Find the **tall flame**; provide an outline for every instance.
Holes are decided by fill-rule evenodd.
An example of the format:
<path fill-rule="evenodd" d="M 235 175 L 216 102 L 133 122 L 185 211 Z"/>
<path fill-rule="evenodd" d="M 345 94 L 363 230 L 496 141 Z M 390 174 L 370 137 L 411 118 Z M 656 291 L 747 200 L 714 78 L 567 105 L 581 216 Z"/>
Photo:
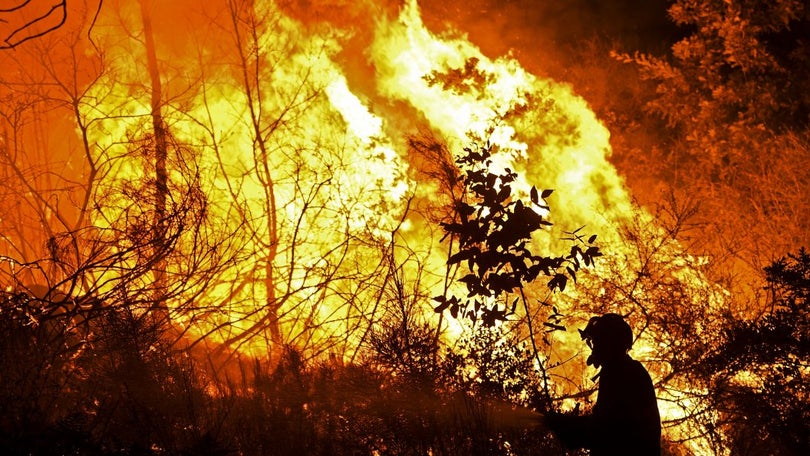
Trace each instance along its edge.
<path fill-rule="evenodd" d="M 457 147 L 470 141 L 470 135 L 489 140 L 510 153 L 499 165 L 523 171 L 527 181 L 550 188 L 559 189 L 552 217 L 571 229 L 582 223 L 611 240 L 618 224 L 636 211 L 621 178 L 608 160 L 610 152 L 609 132 L 590 109 L 586 101 L 575 95 L 569 86 L 538 78 L 524 70 L 516 60 L 505 56 L 491 61 L 465 38 L 438 39 L 422 25 L 416 1 L 408 1 L 396 22 L 379 24 L 371 51 L 372 59 L 379 78 L 378 85 L 381 95 L 406 101 L 427 118 L 428 122 Z M 449 88 L 431 82 L 429 75 L 466 68 L 470 71 L 458 77 L 460 84 Z M 505 120 L 501 118 L 514 110 L 520 110 L 522 115 Z M 490 134 L 486 130 L 495 123 L 496 127 Z"/>
<path fill-rule="evenodd" d="M 527 192 L 532 185 L 556 190 L 550 216 L 559 228 L 571 231 L 584 224 L 604 241 L 608 264 L 635 271 L 630 254 L 622 250 L 622 226 L 637 218 L 652 226 L 654 218 L 635 205 L 616 169 L 610 163 L 609 131 L 570 86 L 534 76 L 508 55 L 491 60 L 460 33 L 438 37 L 423 25 L 416 0 L 407 0 L 394 18 L 369 1 L 353 5 L 376 19 L 373 29 L 359 31 L 346 24 L 304 23 L 272 1 L 206 3 L 188 17 L 189 24 L 170 21 L 189 11 L 180 10 L 156 19 L 155 28 L 166 93 L 162 114 L 172 135 L 176 164 L 169 179 L 179 187 L 184 185 L 181 164 L 196 163 L 211 225 L 226 230 L 235 258 L 196 298 L 195 312 L 180 312 L 181 303 L 174 303 L 176 323 L 190 332 L 258 356 L 286 343 L 349 355 L 368 330 L 385 295 L 383 275 L 390 266 L 379 252 L 387 250 L 394 234 L 405 237 L 410 254 L 421 257 L 423 287 L 437 295 L 444 285 L 444 265 L 437 248 L 439 235 L 408 210 L 412 199 L 430 199 L 435 188 L 412 172 L 418 160 L 410 154 L 404 138 L 424 124 L 456 150 L 475 140 L 487 140 L 498 147 L 493 170 L 514 169 L 521 178 L 517 190 Z M 93 33 L 104 53 L 102 70 L 75 106 L 87 130 L 88 143 L 105 180 L 93 189 L 95 200 L 104 204 L 88 223 L 106 229 L 134 215 L 129 194 L 113 192 L 145 178 L 149 157 L 150 103 L 141 22 L 136 8 L 126 2 L 111 2 L 95 24 Z M 346 62 L 345 47 L 367 40 L 368 73 L 356 78 L 357 63 Z M 691 269 L 682 269 L 684 283 L 705 283 L 705 279 Z M 559 245 L 558 235 L 536 239 L 540 250 Z M 638 353 L 654 353 L 655 341 L 643 339 Z M 683 411 L 661 405 L 666 416 L 672 419 Z M 183 264 L 168 264 L 169 272 L 181 277 Z M 182 7 L 155 1 L 153 10 Z M 682 251 L 674 241 L 666 246 L 677 257 Z M 568 296 L 570 310 L 578 297 L 576 291 Z M 94 47 L 85 44 L 86 54 L 93 55 Z M 560 336 L 576 346 L 571 334 Z"/>

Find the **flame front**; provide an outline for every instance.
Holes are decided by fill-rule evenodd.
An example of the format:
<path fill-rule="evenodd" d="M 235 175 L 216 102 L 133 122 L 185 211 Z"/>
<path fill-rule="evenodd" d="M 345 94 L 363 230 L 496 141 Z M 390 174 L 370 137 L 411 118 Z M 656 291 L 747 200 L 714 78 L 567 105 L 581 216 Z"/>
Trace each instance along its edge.
<path fill-rule="evenodd" d="M 192 9 L 156 2 L 151 7 L 164 92 L 161 114 L 171 135 L 170 195 L 178 206 L 197 189 L 205 195 L 205 223 L 198 233 L 212 233 L 209 256 L 228 257 L 216 274 L 167 299 L 172 319 L 192 337 L 260 356 L 288 343 L 312 352 L 351 357 L 379 314 L 388 294 L 386 279 L 397 267 L 420 279 L 420 292 L 430 296 L 441 293 L 446 273 L 438 233 L 414 208 L 435 198 L 436 182 L 420 181 L 405 137 L 425 127 L 455 150 L 484 139 L 499 148 L 492 167 L 519 171 L 518 191 L 526 192 L 533 185 L 556 190 L 550 217 L 564 231 L 585 225 L 609 246 L 622 244 L 621 226 L 637 218 L 652 224 L 652 217 L 634 205 L 620 177 L 609 161 L 609 133 L 584 101 L 567 85 L 533 76 L 509 55 L 491 60 L 460 34 L 438 37 L 423 26 L 416 0 L 408 0 L 395 16 L 371 2 L 331 5 L 343 13 L 373 17 L 376 23 L 365 28 L 328 20 L 303 22 L 273 2 L 207 2 Z M 133 207 L 134 187 L 154 184 L 149 88 L 143 21 L 137 7 L 127 2 L 106 2 L 91 31 L 95 42 L 61 40 L 56 50 L 82 55 L 95 65 L 64 64 L 86 72 L 75 79 L 87 89 L 73 90 L 65 83 L 61 97 L 71 100 L 80 140 L 50 159 L 72 165 L 85 161 L 79 181 L 92 183 L 72 190 L 70 195 L 89 193 L 86 219 L 80 211 L 62 209 L 85 227 L 132 232 L 132 224 L 148 215 L 149 207 Z M 166 266 L 170 280 L 184 280 L 199 237 L 181 236 Z M 634 271 L 630 255 L 618 248 L 607 252 L 606 264 Z M 116 272 L 110 269 L 92 276 L 94 292 L 113 286 Z M 540 250 L 559 246 L 558 236 L 536 239 Z M 654 337 L 645 337 L 638 352 L 654 352 Z M 687 270 L 683 282 L 706 282 Z M 348 47 L 360 42 L 366 45 L 362 52 Z M 670 419 L 681 410 L 663 409 Z M 93 11 L 77 11 L 88 20 L 87 27 Z M 566 296 L 571 310 L 577 294 Z M 61 73 L 45 75 L 60 82 Z M 20 60 L 3 66 L 26 66 Z M 674 241 L 667 248 L 680 253 Z M 367 62 L 346 60 L 362 56 Z"/>

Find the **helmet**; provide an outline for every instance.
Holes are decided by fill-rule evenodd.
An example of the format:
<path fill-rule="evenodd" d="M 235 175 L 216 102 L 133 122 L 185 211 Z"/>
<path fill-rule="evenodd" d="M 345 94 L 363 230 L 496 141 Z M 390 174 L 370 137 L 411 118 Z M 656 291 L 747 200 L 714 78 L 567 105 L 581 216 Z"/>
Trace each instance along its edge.
<path fill-rule="evenodd" d="M 603 315 L 591 318 L 589 322 L 584 330 L 579 330 L 581 336 L 595 352 L 621 354 L 625 353 L 631 348 L 633 341 L 633 333 L 630 327 L 620 315 L 613 313 L 608 313 Z M 592 357 L 588 359 L 588 364 L 598 364 L 596 359 Z"/>

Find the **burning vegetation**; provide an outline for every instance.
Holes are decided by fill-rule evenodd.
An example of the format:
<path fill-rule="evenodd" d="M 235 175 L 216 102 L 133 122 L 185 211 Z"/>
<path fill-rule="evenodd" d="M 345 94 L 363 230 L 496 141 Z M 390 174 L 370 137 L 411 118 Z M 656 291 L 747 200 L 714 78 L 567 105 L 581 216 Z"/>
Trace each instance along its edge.
<path fill-rule="evenodd" d="M 595 401 L 597 385 L 579 332 L 594 314 L 620 313 L 633 329 L 633 352 L 652 376 L 662 421 L 662 454 L 809 454 L 810 416 L 810 257 L 807 253 L 810 126 L 810 12 L 802 1 L 672 1 L 670 46 L 633 48 L 635 40 L 592 34 L 573 36 L 528 23 L 540 13 L 515 14 L 515 3 L 497 9 L 487 1 L 423 6 L 415 1 L 42 1 L 0 6 L 0 309 L 0 445 L 9 454 L 562 454 L 561 442 L 543 423 L 543 414 L 585 412 Z M 558 49 L 528 49 L 530 43 L 557 43 Z"/>

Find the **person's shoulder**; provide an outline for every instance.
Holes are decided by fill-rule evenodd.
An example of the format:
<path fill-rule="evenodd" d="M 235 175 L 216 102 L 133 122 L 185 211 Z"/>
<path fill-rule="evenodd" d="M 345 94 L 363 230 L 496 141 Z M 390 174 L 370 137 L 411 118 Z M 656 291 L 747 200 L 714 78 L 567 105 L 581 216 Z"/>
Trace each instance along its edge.
<path fill-rule="evenodd" d="M 628 357 L 625 361 L 624 366 L 623 366 L 626 373 L 631 375 L 645 378 L 649 379 L 650 377 L 649 373 L 642 363 L 635 359 Z"/>
<path fill-rule="evenodd" d="M 638 361 L 628 356 L 626 356 L 621 359 L 607 365 L 603 366 L 600 377 L 600 383 L 613 383 L 617 382 L 624 385 L 631 384 L 637 384 L 640 382 L 645 382 L 650 378 L 649 374 L 643 365 Z"/>

